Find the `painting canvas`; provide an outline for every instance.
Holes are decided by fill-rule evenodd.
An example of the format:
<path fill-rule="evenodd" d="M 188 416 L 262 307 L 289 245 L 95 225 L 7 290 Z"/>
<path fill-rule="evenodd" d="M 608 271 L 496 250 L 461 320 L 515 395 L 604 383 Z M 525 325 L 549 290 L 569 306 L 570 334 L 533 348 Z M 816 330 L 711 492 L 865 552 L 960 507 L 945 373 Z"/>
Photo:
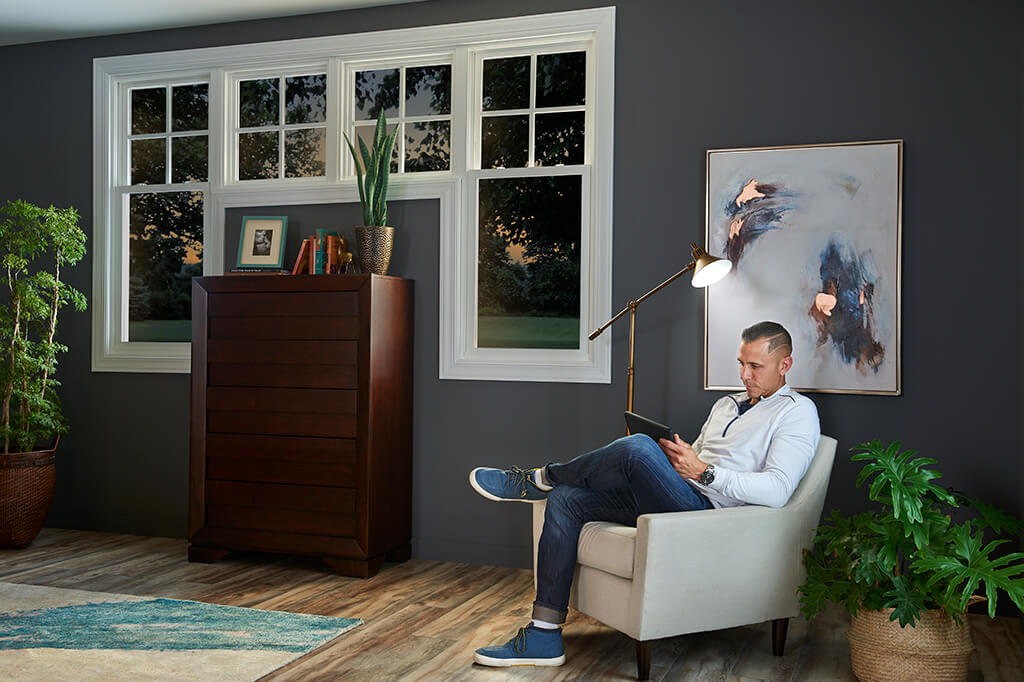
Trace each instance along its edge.
<path fill-rule="evenodd" d="M 793 336 L 795 365 L 788 375 L 790 386 L 805 391 L 899 395 L 900 391 L 900 277 L 902 140 L 805 146 L 711 150 L 707 152 L 707 241 L 710 254 L 729 257 L 734 267 L 725 279 L 706 290 L 705 389 L 740 389 L 736 355 L 741 330 L 757 321 L 770 320 L 783 324 Z"/>

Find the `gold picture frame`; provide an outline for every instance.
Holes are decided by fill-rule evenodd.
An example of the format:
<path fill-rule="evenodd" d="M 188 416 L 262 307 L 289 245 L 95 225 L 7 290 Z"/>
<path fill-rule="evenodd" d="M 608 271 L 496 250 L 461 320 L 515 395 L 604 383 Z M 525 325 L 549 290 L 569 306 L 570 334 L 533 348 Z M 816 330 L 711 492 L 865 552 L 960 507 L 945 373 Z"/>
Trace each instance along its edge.
<path fill-rule="evenodd" d="M 704 381 L 705 390 L 741 390 L 735 356 L 742 328 L 764 319 L 782 323 L 793 336 L 795 365 L 786 377 L 793 388 L 808 392 L 889 395 L 901 394 L 901 269 L 903 140 L 891 140 L 708 150 L 706 154 L 706 238 L 710 254 L 731 259 L 734 268 L 724 280 L 705 290 Z"/>

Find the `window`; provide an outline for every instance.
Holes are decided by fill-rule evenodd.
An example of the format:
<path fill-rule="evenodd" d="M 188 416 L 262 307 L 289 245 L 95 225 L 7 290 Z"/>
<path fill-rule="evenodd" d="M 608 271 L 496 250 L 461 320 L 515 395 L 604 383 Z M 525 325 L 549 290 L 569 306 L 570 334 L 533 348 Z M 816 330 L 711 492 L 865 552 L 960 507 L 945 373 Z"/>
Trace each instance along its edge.
<path fill-rule="evenodd" d="M 356 70 L 353 76 L 353 143 L 358 149 L 359 139 L 368 146 L 372 140 L 375 124 L 380 111 L 384 112 L 388 122 L 388 132 L 392 133 L 396 124 L 404 128 L 396 143 L 392 166 L 392 172 L 403 173 L 450 170 L 451 136 L 451 78 L 452 68 L 450 64 L 432 64 L 423 66 L 402 66 Z"/>
<path fill-rule="evenodd" d="M 477 348 L 520 348 L 579 351 L 589 341 L 582 336 L 580 321 L 582 292 L 580 273 L 585 193 L 581 171 L 564 174 L 565 167 L 584 168 L 586 141 L 587 50 L 495 56 L 493 51 L 479 54 L 477 117 L 479 147 L 477 192 Z"/>
<path fill-rule="evenodd" d="M 236 144 L 238 162 L 237 180 L 249 180 L 312 177 L 323 177 L 326 171 L 327 117 L 327 77 L 325 73 L 305 75 L 238 80 Z"/>
<path fill-rule="evenodd" d="M 191 277 L 202 274 L 202 257 L 204 204 L 202 186 L 208 179 L 208 83 L 183 83 L 128 88 L 129 120 L 126 145 L 129 155 L 127 186 L 123 189 L 122 220 L 128 224 L 127 310 L 128 326 L 119 333 L 119 342 L 188 342 L 191 338 Z M 144 185 L 162 186 L 152 190 Z"/>
<path fill-rule="evenodd" d="M 382 111 L 390 131 L 400 126 L 388 199 L 440 199 L 440 378 L 610 382 L 610 334 L 590 343 L 585 334 L 610 314 L 611 179 L 614 8 L 606 8 L 509 19 L 271 43 L 97 59 L 94 64 L 96 212 L 94 220 L 93 370 L 101 371 L 189 372 L 191 277 L 221 273 L 234 247 L 223 242 L 226 209 L 359 201 L 346 139 L 367 142 Z"/>

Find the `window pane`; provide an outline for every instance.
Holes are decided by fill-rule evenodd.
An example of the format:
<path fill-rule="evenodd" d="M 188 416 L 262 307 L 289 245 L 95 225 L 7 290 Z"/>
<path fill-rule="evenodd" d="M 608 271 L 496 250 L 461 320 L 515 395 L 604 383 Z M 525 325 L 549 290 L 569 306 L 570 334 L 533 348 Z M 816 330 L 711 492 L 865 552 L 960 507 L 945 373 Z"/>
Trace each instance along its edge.
<path fill-rule="evenodd" d="M 355 76 L 355 120 L 376 120 L 382 109 L 387 117 L 393 117 L 398 115 L 399 98 L 399 69 L 378 70 L 357 72 Z"/>
<path fill-rule="evenodd" d="M 176 183 L 187 182 L 206 182 L 208 178 L 208 140 L 207 135 L 196 135 L 198 136 L 176 137 L 171 139 L 172 151 L 172 182 Z"/>
<path fill-rule="evenodd" d="M 208 87 L 205 83 L 196 85 L 178 86 L 172 88 L 172 131 L 193 131 L 206 130 L 208 126 Z"/>
<path fill-rule="evenodd" d="M 363 125 L 355 128 L 357 139 L 353 140 L 355 147 L 361 158 L 359 140 L 362 140 L 368 150 L 372 149 L 372 145 L 375 129 L 375 125 Z M 398 172 L 398 157 L 400 144 L 400 140 L 395 142 L 392 154 L 391 172 Z M 386 130 L 389 135 L 394 132 L 395 124 L 388 124 Z"/>
<path fill-rule="evenodd" d="M 313 75 L 285 78 L 286 97 L 285 124 L 326 122 L 326 74 Z"/>
<path fill-rule="evenodd" d="M 585 105 L 586 67 L 586 53 L 581 51 L 561 54 L 539 55 L 537 61 L 536 106 L 541 107 Z"/>
<path fill-rule="evenodd" d="M 166 88 L 139 89 L 131 91 L 131 134 L 149 134 L 166 132 Z"/>
<path fill-rule="evenodd" d="M 259 132 L 257 133 L 243 133 L 239 135 L 239 180 L 274 178 L 279 177 L 278 162 L 279 143 L 278 132 Z"/>
<path fill-rule="evenodd" d="M 132 194 L 129 201 L 129 292 L 128 297 L 129 341 L 166 341 L 187 342 L 191 340 L 191 278 L 202 275 L 203 229 L 203 196 L 200 191 Z"/>
<path fill-rule="evenodd" d="M 440 66 L 413 67 L 406 69 L 406 116 L 444 115 L 450 113 L 451 65 L 438 65 Z"/>
<path fill-rule="evenodd" d="M 164 137 L 159 139 L 135 140 L 131 141 L 131 175 L 130 184 L 162 184 L 166 182 L 166 141 Z"/>
<path fill-rule="evenodd" d="M 323 176 L 325 172 L 325 129 L 302 129 L 286 131 L 285 136 L 285 177 L 302 177 Z"/>
<path fill-rule="evenodd" d="M 584 112 L 568 112 L 566 113 L 540 114 L 536 116 L 535 130 L 536 134 L 535 151 L 536 164 L 551 166 L 559 164 L 582 164 L 584 160 Z"/>
<path fill-rule="evenodd" d="M 483 60 L 483 96 L 482 103 L 484 111 L 528 108 L 530 104 L 529 99 L 530 71 L 530 56 L 500 59 Z"/>
<path fill-rule="evenodd" d="M 582 176 L 488 179 L 479 181 L 478 324 L 478 347 L 575 349 L 579 347 L 580 282 L 580 257 Z"/>
<path fill-rule="evenodd" d="M 449 170 L 450 166 L 450 122 L 446 121 L 410 123 L 405 126 L 406 145 L 405 172 L 411 172 Z"/>
<path fill-rule="evenodd" d="M 240 81 L 239 115 L 240 127 L 255 127 L 279 124 L 279 78 L 267 79 Z"/>
<path fill-rule="evenodd" d="M 529 128 L 527 116 L 500 116 L 482 118 L 481 155 L 481 168 L 516 167 L 526 167 L 528 160 L 528 132 Z"/>

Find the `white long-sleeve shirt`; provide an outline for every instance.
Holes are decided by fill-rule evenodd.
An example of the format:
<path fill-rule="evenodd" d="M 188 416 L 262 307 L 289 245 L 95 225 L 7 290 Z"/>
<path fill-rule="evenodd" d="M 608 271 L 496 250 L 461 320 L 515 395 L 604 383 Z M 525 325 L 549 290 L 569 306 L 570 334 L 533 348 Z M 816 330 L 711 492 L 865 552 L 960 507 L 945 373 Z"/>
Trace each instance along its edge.
<path fill-rule="evenodd" d="M 780 507 L 787 502 L 805 473 L 816 450 L 820 434 L 819 420 L 815 405 L 811 400 L 791 389 L 787 382 L 768 398 L 762 398 L 740 415 L 740 404 L 747 400 L 746 392 L 728 395 L 716 401 L 698 437 L 692 445 L 699 459 L 715 466 L 715 478 L 709 487 L 689 479 L 691 484 L 706 496 L 715 507 L 728 507 L 746 504 Z"/>

